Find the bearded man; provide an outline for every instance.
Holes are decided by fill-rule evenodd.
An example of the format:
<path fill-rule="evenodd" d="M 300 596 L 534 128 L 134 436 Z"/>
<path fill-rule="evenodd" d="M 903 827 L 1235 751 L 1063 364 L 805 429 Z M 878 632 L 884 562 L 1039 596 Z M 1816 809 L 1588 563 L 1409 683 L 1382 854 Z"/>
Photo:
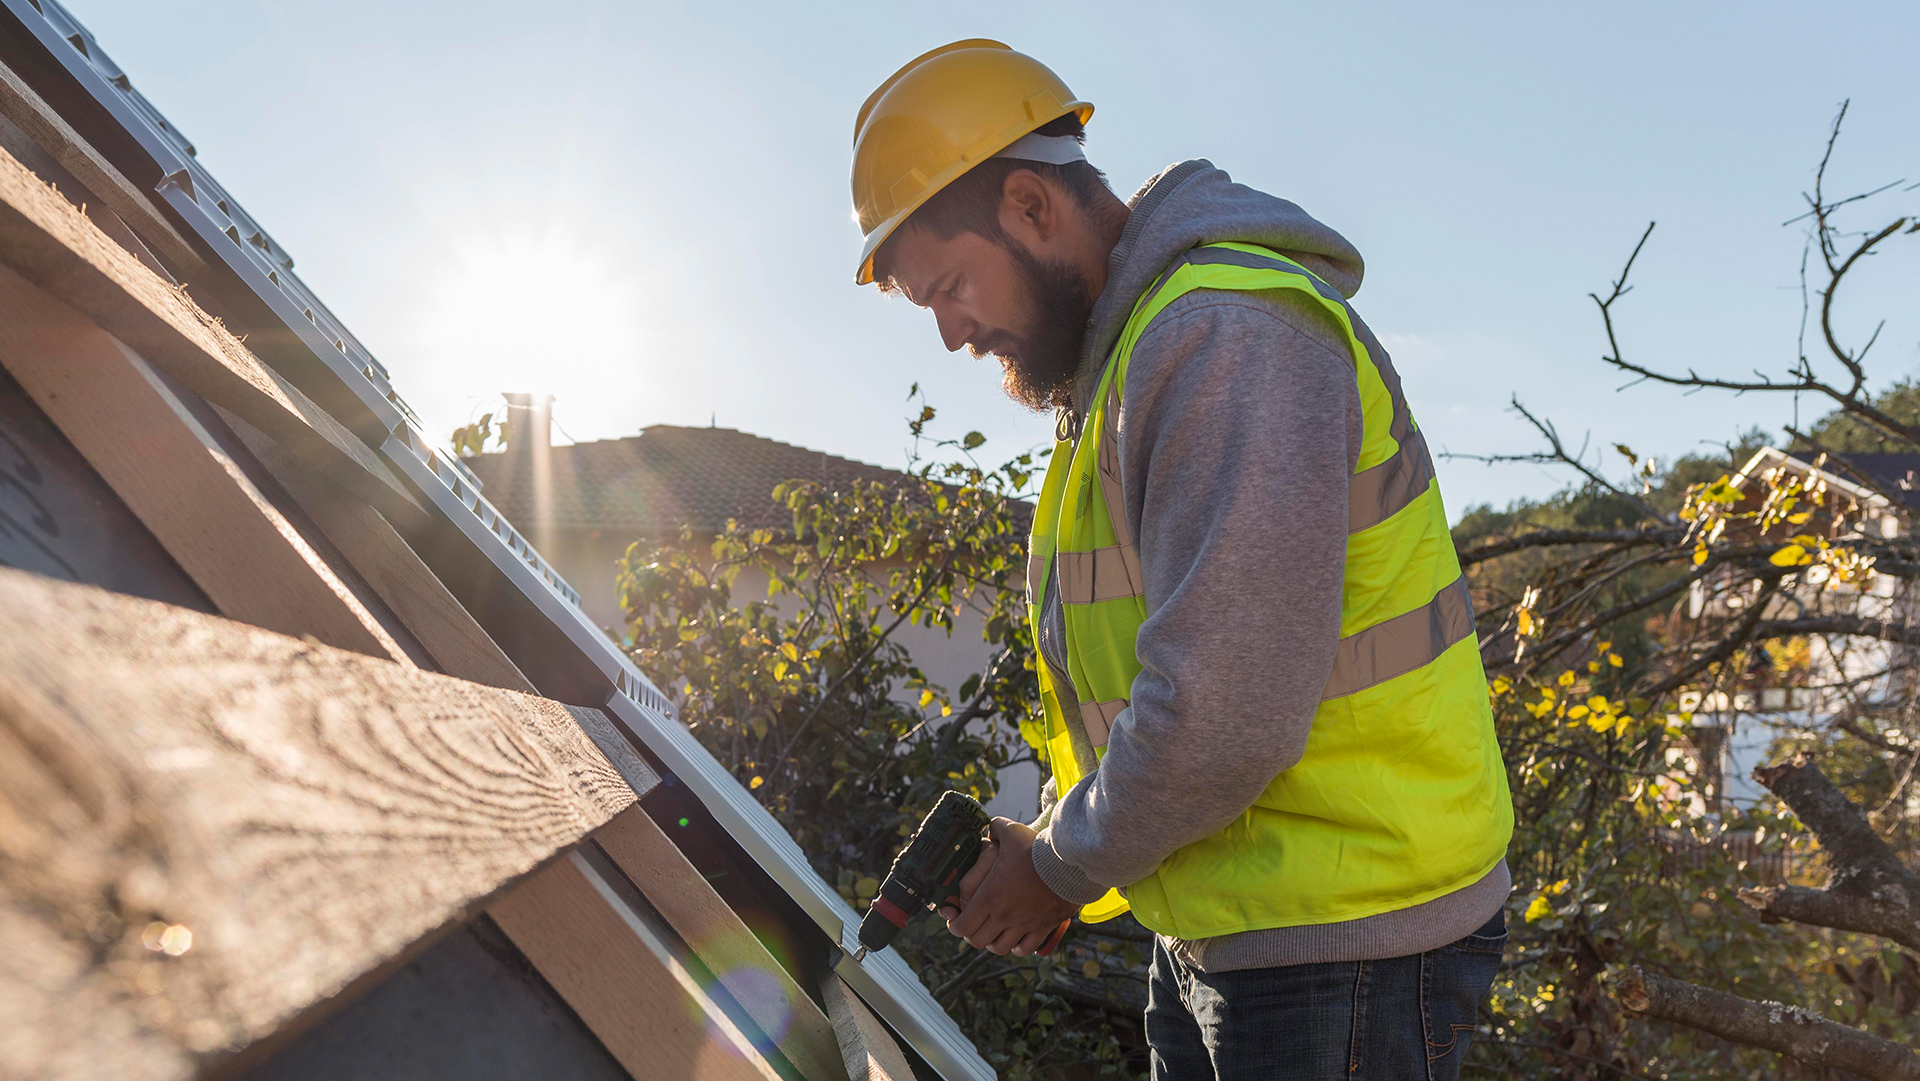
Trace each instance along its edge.
<path fill-rule="evenodd" d="M 1154 1078 L 1454 1078 L 1502 955 L 1512 814 L 1467 595 L 1427 448 L 1385 350 L 1350 305 L 1363 265 L 1352 244 L 1293 204 L 1238 184 L 1204 159 L 1171 166 L 1122 203 L 1083 154 L 1084 126 L 1094 111 L 1044 65 L 997 42 L 970 39 L 924 54 L 885 81 L 858 113 L 851 186 L 865 243 L 856 277 L 932 311 L 945 347 L 999 358 L 1009 396 L 1056 419 L 1056 438 L 1029 542 L 1030 608 L 1050 786 L 1039 822 L 994 821 L 989 848 L 961 883 L 963 908 L 945 911 L 952 933 L 994 953 L 1030 954 L 1066 919 L 1107 920 L 1127 911 L 1156 934 L 1146 1022 Z"/>

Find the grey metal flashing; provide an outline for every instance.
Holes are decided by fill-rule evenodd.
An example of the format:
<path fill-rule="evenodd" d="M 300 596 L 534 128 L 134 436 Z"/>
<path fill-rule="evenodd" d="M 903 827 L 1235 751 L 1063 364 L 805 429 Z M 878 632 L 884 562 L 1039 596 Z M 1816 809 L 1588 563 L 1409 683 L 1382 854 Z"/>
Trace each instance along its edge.
<path fill-rule="evenodd" d="M 198 163 L 193 145 L 151 105 L 58 0 L 0 0 L 3 6 L 153 160 L 162 178 L 154 193 L 291 333 L 289 340 L 337 382 L 337 388 L 366 409 L 381 430 L 355 429 L 427 498 L 433 510 L 578 652 L 571 664 L 598 674 L 591 682 L 616 726 L 686 785 L 718 823 L 843 952 L 836 970 L 933 1069 L 949 1081 L 991 1081 L 995 1073 L 897 953 L 885 950 L 854 963 L 858 916 L 816 872 L 785 830 L 678 721 L 673 705 L 579 607 L 579 594 L 543 559 L 528 540 L 480 492 L 480 483 L 463 463 L 426 442 L 413 413 L 392 389 L 386 371 L 292 272 L 293 260 Z"/>
<path fill-rule="evenodd" d="M 154 194 L 262 301 L 313 356 L 335 374 L 386 432 L 413 415 L 391 388 L 389 373 L 293 272 L 294 260 L 198 162 L 195 146 L 144 98 L 86 29 L 55 0 L 0 0 L 45 49 L 137 142 L 161 177 Z"/>

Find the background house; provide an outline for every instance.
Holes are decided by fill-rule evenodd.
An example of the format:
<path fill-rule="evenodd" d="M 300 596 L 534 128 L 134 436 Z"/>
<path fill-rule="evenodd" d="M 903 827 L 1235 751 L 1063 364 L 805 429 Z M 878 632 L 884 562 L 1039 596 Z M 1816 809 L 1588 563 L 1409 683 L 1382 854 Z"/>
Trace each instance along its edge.
<path fill-rule="evenodd" d="M 489 500 L 524 530 L 559 573 L 580 592 L 580 607 L 598 624 L 619 638 L 625 630 L 615 566 L 633 543 L 676 544 L 689 526 L 699 551 L 733 519 L 751 527 L 784 531 L 791 527 L 791 514 L 770 497 L 774 487 L 787 480 L 812 480 L 837 488 L 859 481 L 904 480 L 907 474 L 728 428 L 655 425 L 627 438 L 552 446 L 550 403 L 512 394 L 512 436 L 507 450 L 464 459 Z M 983 638 L 984 621 L 976 610 L 962 606 L 952 632 L 909 624 L 895 633 L 932 681 L 951 690 L 986 667 L 993 653 Z M 1023 762 L 1001 772 L 1001 793 L 988 807 L 992 813 L 1027 821 L 1037 813 L 1040 776 L 1037 766 Z M 748 570 L 734 586 L 735 604 L 767 598 L 765 576 Z M 780 596 L 776 606 L 795 604 L 791 596 Z"/>
<path fill-rule="evenodd" d="M 1722 798 L 1749 805 L 1767 795 L 1751 778 L 1752 769 L 1765 761 L 1779 738 L 1849 720 L 1911 699 L 1916 657 L 1911 647 L 1875 638 L 1813 633 L 1801 645 L 1787 643 L 1715 688 L 1682 694 L 1680 705 L 1692 713 L 1697 764 Z M 1768 447 L 1757 452 L 1731 481 L 1742 495 L 1736 511 L 1755 512 L 1775 489 L 1791 477 L 1808 490 L 1824 485 L 1828 500 L 1801 524 L 1766 535 L 1784 545 L 1789 534 L 1809 534 L 1836 539 L 1866 533 L 1888 539 L 1900 537 L 1920 505 L 1920 454 L 1853 453 L 1826 459 L 1806 451 L 1786 451 Z M 1764 615 L 1769 619 L 1799 620 L 1822 616 L 1858 617 L 1873 622 L 1910 623 L 1916 616 L 1915 600 L 1891 575 L 1876 575 L 1865 588 L 1830 581 L 1827 567 L 1808 566 Z M 1693 584 L 1688 603 L 1688 617 L 1738 614 L 1755 597 L 1760 582 L 1729 574 L 1705 578 Z"/>

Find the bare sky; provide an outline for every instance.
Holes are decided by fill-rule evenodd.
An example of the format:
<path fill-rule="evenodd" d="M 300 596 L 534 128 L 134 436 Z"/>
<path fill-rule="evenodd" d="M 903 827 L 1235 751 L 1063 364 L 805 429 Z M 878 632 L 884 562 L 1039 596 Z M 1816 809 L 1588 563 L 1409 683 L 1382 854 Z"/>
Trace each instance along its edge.
<path fill-rule="evenodd" d="M 205 164 L 297 260 L 297 270 L 383 362 L 437 439 L 509 390 L 552 392 L 563 439 L 617 438 L 652 423 L 720 424 L 891 466 L 902 462 L 906 388 L 919 381 L 956 435 L 977 427 L 1007 454 L 1048 438 L 1050 423 L 1003 402 L 991 364 L 944 353 L 927 314 L 849 283 L 858 244 L 846 183 L 854 110 L 875 84 L 916 53 L 961 36 L 994 36 L 1045 60 L 1096 107 L 1088 149 L 1123 195 L 1171 161 L 1205 156 L 1245 182 L 1294 200 L 1356 242 L 1370 267 L 1356 304 L 1393 352 L 1430 443 L 1459 453 L 1532 449 L 1529 433 L 1504 407 L 1515 393 L 1569 432 L 1667 457 L 1754 424 L 1775 428 L 1792 419 L 1794 402 L 1630 388 L 1597 362 L 1604 343 L 1587 291 L 1603 289 L 1649 220 L 1660 221 L 1621 309 L 1625 349 L 1650 363 L 1733 373 L 1781 369 L 1792 358 L 1800 315 L 1798 203 L 1839 101 L 1854 100 L 1831 180 L 1836 191 L 1920 180 L 1920 7 L 1910 3 L 1312 4 L 735 4 L 200 0 L 64 0 L 143 92 L 196 142 Z M 1868 265 L 1841 316 L 1861 336 L 1887 318 L 1874 369 L 1887 381 L 1920 365 L 1920 242 Z M 1551 491 L 1561 479 L 1534 468 L 1439 462 L 1450 507 Z M 1920 191 L 1895 192 L 1856 224 L 1920 211 Z"/>

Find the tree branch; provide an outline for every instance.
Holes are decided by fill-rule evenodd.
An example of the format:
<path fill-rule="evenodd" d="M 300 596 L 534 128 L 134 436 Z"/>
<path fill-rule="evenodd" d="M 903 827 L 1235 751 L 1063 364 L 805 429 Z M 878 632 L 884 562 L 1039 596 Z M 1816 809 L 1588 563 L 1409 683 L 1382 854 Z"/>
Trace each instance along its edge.
<path fill-rule="evenodd" d="M 1750 637 L 1756 639 L 1825 634 L 1870 638 L 1906 645 L 1920 645 L 1920 627 L 1856 615 L 1830 614 L 1786 620 L 1763 621 L 1755 625 Z"/>
<path fill-rule="evenodd" d="M 1679 531 L 1668 528 L 1607 530 L 1538 530 L 1528 533 L 1494 537 L 1458 554 L 1463 568 L 1510 553 L 1534 547 L 1586 544 L 1615 544 L 1627 546 L 1675 543 L 1681 535 Z"/>
<path fill-rule="evenodd" d="M 1790 921 L 1881 936 L 1920 951 L 1920 876 L 1901 864 L 1891 848 L 1873 831 L 1863 812 L 1803 755 L 1784 765 L 1755 768 L 1753 777 L 1787 804 L 1814 833 L 1831 861 L 1831 874 L 1825 889 L 1785 886 L 1744 889 L 1741 900 L 1758 911 L 1765 922 Z"/>
<path fill-rule="evenodd" d="M 1802 1008 L 1752 1000 L 1656 974 L 1632 965 L 1618 980 L 1616 993 L 1621 1005 L 1631 1012 L 1682 1024 L 1742 1045 L 1773 1051 L 1809 1065 L 1834 1068 L 1882 1081 L 1920 1081 L 1920 1055 L 1907 1047 L 1826 1019 Z"/>

